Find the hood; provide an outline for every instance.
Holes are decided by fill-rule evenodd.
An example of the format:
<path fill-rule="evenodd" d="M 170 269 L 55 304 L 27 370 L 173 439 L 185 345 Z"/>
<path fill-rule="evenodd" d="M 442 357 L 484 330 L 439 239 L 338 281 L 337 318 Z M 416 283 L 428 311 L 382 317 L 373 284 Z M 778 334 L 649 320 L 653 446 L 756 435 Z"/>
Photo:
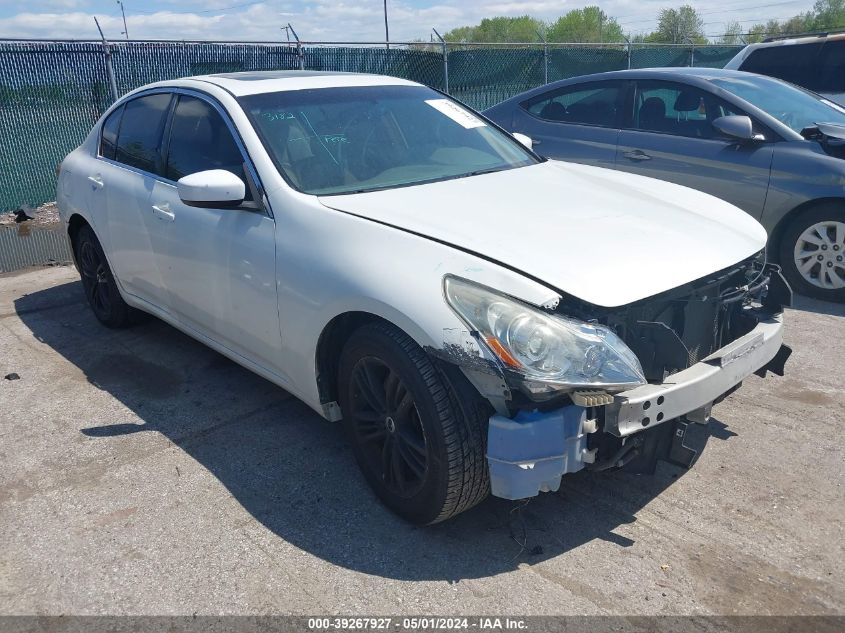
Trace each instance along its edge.
<path fill-rule="evenodd" d="M 558 290 L 598 306 L 616 307 L 658 294 L 731 266 L 763 249 L 767 240 L 764 228 L 746 213 L 715 197 L 678 185 L 616 171 L 570 163 L 548 162 L 501 172 L 374 192 L 320 197 L 325 206 L 422 235 L 480 255 L 527 274 Z"/>

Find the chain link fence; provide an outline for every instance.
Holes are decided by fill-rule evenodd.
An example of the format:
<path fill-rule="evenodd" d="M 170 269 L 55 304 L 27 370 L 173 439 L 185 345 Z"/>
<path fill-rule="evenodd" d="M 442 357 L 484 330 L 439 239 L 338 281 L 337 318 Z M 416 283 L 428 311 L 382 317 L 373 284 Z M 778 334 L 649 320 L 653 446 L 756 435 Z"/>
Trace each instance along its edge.
<path fill-rule="evenodd" d="M 741 47 L 703 46 L 511 44 L 505 45 L 428 44 L 356 45 L 184 42 L 121 42 L 113 43 L 56 41 L 46 42 L 0 40 L 0 212 L 55 200 L 55 170 L 62 158 L 82 141 L 92 126 L 113 101 L 115 93 L 122 94 L 147 83 L 193 75 L 225 72 L 298 69 L 373 73 L 402 77 L 443 90 L 476 109 L 482 109 L 543 83 L 584 74 L 623 69 L 662 66 L 723 66 Z"/>

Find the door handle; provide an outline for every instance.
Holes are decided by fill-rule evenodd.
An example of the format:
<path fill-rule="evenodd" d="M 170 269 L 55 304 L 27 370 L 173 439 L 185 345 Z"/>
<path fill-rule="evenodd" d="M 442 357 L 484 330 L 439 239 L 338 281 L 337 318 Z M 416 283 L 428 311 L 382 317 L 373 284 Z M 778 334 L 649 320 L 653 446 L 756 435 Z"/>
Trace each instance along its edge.
<path fill-rule="evenodd" d="M 169 205 L 165 203 L 160 205 L 152 205 L 153 214 L 163 220 L 171 221 L 171 222 L 175 220 L 175 214 L 169 209 Z"/>
<path fill-rule="evenodd" d="M 97 188 L 104 188 L 104 183 L 102 179 L 98 174 L 94 176 L 88 176 L 87 180 L 91 183 Z"/>
<path fill-rule="evenodd" d="M 652 157 L 641 150 L 633 150 L 631 151 L 626 151 L 622 155 L 631 160 L 638 161 L 643 161 L 650 160 Z"/>

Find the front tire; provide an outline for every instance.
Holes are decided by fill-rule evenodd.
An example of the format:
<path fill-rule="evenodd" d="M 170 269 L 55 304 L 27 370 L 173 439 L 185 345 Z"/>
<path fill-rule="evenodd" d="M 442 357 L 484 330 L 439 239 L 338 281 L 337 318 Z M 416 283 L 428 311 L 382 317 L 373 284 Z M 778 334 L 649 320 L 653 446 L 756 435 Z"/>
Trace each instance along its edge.
<path fill-rule="evenodd" d="M 387 323 L 370 323 L 355 331 L 342 351 L 339 366 L 340 401 L 346 430 L 356 459 L 367 481 L 381 500 L 395 513 L 415 524 L 429 524 L 445 520 L 479 503 L 489 494 L 489 478 L 485 455 L 486 424 L 485 407 L 478 396 L 453 383 L 409 336 Z"/>
<path fill-rule="evenodd" d="M 105 326 L 111 328 L 123 328 L 132 324 L 135 311 L 125 303 L 121 296 L 103 250 L 93 230 L 87 225 L 80 228 L 74 241 L 75 254 L 86 298 L 97 319 Z"/>
<path fill-rule="evenodd" d="M 825 203 L 817 206 L 799 215 L 791 221 L 784 232 L 779 247 L 780 262 L 785 276 L 794 290 L 802 294 L 816 298 L 830 301 L 845 302 L 845 205 L 833 203 Z"/>

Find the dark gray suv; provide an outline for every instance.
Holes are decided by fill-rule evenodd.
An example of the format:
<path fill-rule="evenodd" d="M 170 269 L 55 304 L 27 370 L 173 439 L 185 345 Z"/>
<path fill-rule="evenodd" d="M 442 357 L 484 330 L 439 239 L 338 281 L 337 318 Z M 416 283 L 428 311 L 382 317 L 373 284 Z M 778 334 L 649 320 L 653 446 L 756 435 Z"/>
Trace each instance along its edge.
<path fill-rule="evenodd" d="M 845 302 L 845 107 L 778 79 L 737 71 L 697 68 L 675 68 L 610 72 L 560 81 L 524 93 L 486 110 L 485 115 L 509 131 L 529 135 L 537 153 L 550 158 L 618 169 L 682 184 L 724 198 L 758 219 L 769 230 L 769 258 L 779 261 L 793 287 L 807 296 Z"/>

